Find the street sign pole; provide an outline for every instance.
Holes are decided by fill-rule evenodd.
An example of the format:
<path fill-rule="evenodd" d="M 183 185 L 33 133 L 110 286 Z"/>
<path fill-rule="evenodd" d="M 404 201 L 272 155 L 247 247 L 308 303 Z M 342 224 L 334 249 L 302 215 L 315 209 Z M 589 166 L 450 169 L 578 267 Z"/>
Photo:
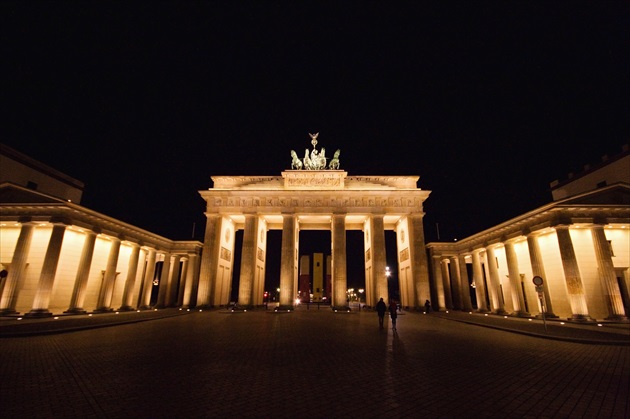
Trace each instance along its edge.
<path fill-rule="evenodd" d="M 546 333 L 548 332 L 547 328 L 545 312 L 546 310 L 545 305 L 545 301 L 543 284 L 544 282 L 542 277 L 538 276 L 534 276 L 533 281 L 536 290 L 541 304 L 541 312 L 543 320 L 544 328 Z"/>

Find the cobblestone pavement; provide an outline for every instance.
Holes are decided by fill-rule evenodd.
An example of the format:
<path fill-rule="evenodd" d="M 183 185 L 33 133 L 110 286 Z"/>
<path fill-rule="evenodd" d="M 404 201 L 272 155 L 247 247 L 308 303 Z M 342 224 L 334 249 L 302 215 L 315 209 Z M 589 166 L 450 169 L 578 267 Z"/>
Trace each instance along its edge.
<path fill-rule="evenodd" d="M 40 320 L 0 319 L 0 404 L 3 418 L 70 417 L 123 418 L 216 417 L 252 418 L 351 417 L 516 418 L 630 418 L 630 353 L 628 324 L 578 325 L 547 322 L 547 331 L 542 322 L 458 312 L 425 314 L 404 311 L 398 318 L 397 333 L 392 331 L 390 322 L 380 331 L 375 313 L 366 310 L 347 313 L 302 308 L 291 313 L 264 311 L 233 312 L 222 310 L 185 312 L 173 309 Z"/>

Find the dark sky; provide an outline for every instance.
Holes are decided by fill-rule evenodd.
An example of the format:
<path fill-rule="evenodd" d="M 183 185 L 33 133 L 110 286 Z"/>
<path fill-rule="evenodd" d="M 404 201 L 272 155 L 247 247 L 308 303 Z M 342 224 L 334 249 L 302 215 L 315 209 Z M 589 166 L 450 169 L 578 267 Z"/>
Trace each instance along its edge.
<path fill-rule="evenodd" d="M 630 141 L 630 2 L 598 1 L 360 1 L 100 1 L 4 1 L 0 3 L 1 91 L 1 141 L 86 183 L 84 206 L 173 239 L 190 239 L 194 222 L 198 239 L 202 237 L 204 203 L 197 191 L 211 186 L 211 175 L 278 175 L 290 167 L 290 151 L 310 147 L 309 133 L 319 132 L 319 145 L 329 150 L 341 149 L 341 167 L 351 175 L 420 175 L 419 187 L 433 191 L 425 204 L 426 241 L 436 240 L 438 224 L 442 241 L 466 237 L 551 201 L 548 183 L 617 152 Z"/>

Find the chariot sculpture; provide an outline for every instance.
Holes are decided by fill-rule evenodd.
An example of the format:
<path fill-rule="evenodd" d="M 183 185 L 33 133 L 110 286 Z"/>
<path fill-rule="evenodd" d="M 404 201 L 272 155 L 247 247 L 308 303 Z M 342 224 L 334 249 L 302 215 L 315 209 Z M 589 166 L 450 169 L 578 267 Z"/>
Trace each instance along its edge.
<path fill-rule="evenodd" d="M 302 160 L 299 159 L 295 150 L 291 150 L 291 155 L 292 159 L 291 166 L 291 170 L 338 170 L 340 166 L 339 156 L 340 154 L 340 149 L 336 150 L 333 157 L 327 165 L 327 159 L 325 155 L 325 149 L 323 146 L 319 152 L 316 147 L 318 142 L 317 139 L 319 133 L 309 134 L 313 148 L 312 150 L 306 149 Z"/>

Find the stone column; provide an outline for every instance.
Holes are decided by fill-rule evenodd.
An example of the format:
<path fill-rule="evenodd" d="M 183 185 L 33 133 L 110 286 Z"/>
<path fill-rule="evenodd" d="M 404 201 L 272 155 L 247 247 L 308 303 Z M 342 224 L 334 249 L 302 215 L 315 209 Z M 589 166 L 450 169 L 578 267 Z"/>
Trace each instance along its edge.
<path fill-rule="evenodd" d="M 88 279 L 93 257 L 97 233 L 94 231 L 86 231 L 85 234 L 86 235 L 74 284 L 73 292 L 68 310 L 64 313 L 83 314 L 87 312 L 83 307 Z"/>
<path fill-rule="evenodd" d="M 178 289 L 178 283 L 180 279 L 180 273 L 181 255 L 172 255 L 171 261 L 171 265 L 167 291 L 165 302 L 165 307 L 172 307 L 176 306 L 177 296 L 176 296 Z"/>
<path fill-rule="evenodd" d="M 30 222 L 22 222 L 20 232 L 13 255 L 7 278 L 5 283 L 0 301 L 0 314 L 4 315 L 9 314 L 17 313 L 15 309 L 18 297 L 24 281 L 24 276 L 30 249 L 34 229 L 34 225 Z"/>
<path fill-rule="evenodd" d="M 293 309 L 295 295 L 294 288 L 295 265 L 296 261 L 296 222 L 295 215 L 291 214 L 283 214 L 283 223 L 282 240 L 281 259 L 280 296 L 279 309 L 286 310 Z"/>
<path fill-rule="evenodd" d="M 252 304 L 253 287 L 256 270 L 256 253 L 257 247 L 256 243 L 257 237 L 257 219 L 255 215 L 251 214 L 246 214 L 245 219 L 241 257 L 241 263 L 239 283 L 239 287 L 238 304 L 243 308 L 250 308 Z"/>
<path fill-rule="evenodd" d="M 168 290 L 168 286 L 170 274 L 171 266 L 171 257 L 170 253 L 166 252 L 164 254 L 164 259 L 158 287 L 158 295 L 156 305 L 157 308 L 166 308 L 166 297 Z"/>
<path fill-rule="evenodd" d="M 154 277 L 155 273 L 156 263 L 156 250 L 149 247 L 147 257 L 145 274 L 143 279 L 143 283 L 141 291 L 141 295 L 139 305 L 140 309 L 149 309 L 151 308 L 150 304 Z"/>
<path fill-rule="evenodd" d="M 189 255 L 188 269 L 187 269 L 185 286 L 183 296 L 182 307 L 186 308 L 193 307 L 196 300 L 193 294 L 196 288 L 195 286 L 195 282 L 197 275 L 199 264 L 198 262 L 199 258 L 197 254 L 191 253 Z"/>
<path fill-rule="evenodd" d="M 492 300 L 493 312 L 497 314 L 506 314 L 502 294 L 498 269 L 496 261 L 495 249 L 491 246 L 489 246 L 486 251 L 490 281 L 490 293 Z"/>
<path fill-rule="evenodd" d="M 102 286 L 100 290 L 96 312 L 105 312 L 114 311 L 111 307 L 111 302 L 117 274 L 116 270 L 121 242 L 119 238 L 113 237 L 111 239 L 111 245 L 106 268 L 103 278 Z"/>
<path fill-rule="evenodd" d="M 432 264 L 434 277 L 434 288 L 435 290 L 434 295 L 435 299 L 431 301 L 432 309 L 439 312 L 440 308 L 445 308 L 445 301 L 443 281 L 442 270 L 441 255 L 434 255 Z"/>
<path fill-rule="evenodd" d="M 346 243 L 345 214 L 333 214 L 332 219 L 332 278 L 333 284 L 332 288 L 333 292 L 333 309 L 346 309 L 350 306 L 347 301 L 347 274 Z"/>
<path fill-rule="evenodd" d="M 174 306 L 182 307 L 183 303 L 185 290 L 186 286 L 186 282 L 188 281 L 188 269 L 192 269 L 190 265 L 190 256 L 182 259 L 181 264 L 182 262 L 182 267 L 180 277 L 179 286 L 177 292 L 177 299 Z"/>
<path fill-rule="evenodd" d="M 514 240 L 509 240 L 504 243 L 509 276 L 509 280 L 511 285 L 511 292 L 515 313 L 512 313 L 520 317 L 531 317 L 531 314 L 525 309 L 525 303 L 521 281 L 520 272 L 518 265 L 518 260 L 514 246 Z"/>
<path fill-rule="evenodd" d="M 31 311 L 25 315 L 28 317 L 48 317 L 53 314 L 48 310 L 57 268 L 60 256 L 61 248 L 66 228 L 66 225 L 61 223 L 54 223 L 51 236 L 49 241 L 42 268 Z"/>
<path fill-rule="evenodd" d="M 458 260 L 460 277 L 461 295 L 462 307 L 464 311 L 472 311 L 472 304 L 470 294 L 470 283 L 469 283 L 467 267 L 466 266 L 465 255 L 459 255 Z"/>
<path fill-rule="evenodd" d="M 594 225 L 591 229 L 598 268 L 600 277 L 605 293 L 607 306 L 609 313 L 608 320 L 627 320 L 628 318 L 623 305 L 623 301 L 621 297 L 621 292 L 617 280 L 612 259 L 612 253 L 604 231 L 603 225 Z"/>
<path fill-rule="evenodd" d="M 216 279 L 218 256 L 220 245 L 220 216 L 217 214 L 206 214 L 207 219 L 200 268 L 197 301 L 197 306 L 204 307 L 211 307 L 213 304 L 212 298 Z"/>
<path fill-rule="evenodd" d="M 119 310 L 124 311 L 129 311 L 134 310 L 134 307 L 131 305 L 137 272 L 138 265 L 140 252 L 140 246 L 136 243 L 131 243 L 132 250 L 131 254 L 129 258 L 128 270 L 123 293 L 122 301 L 122 305 Z"/>
<path fill-rule="evenodd" d="M 445 308 L 450 310 L 454 309 L 453 299 L 451 287 L 451 281 L 450 276 L 451 278 L 449 267 L 450 265 L 447 258 L 441 260 L 440 264 L 442 273 L 444 293 L 445 299 Z"/>
<path fill-rule="evenodd" d="M 384 228 L 384 219 L 383 215 L 373 215 L 370 220 L 371 224 L 371 242 L 373 283 L 375 284 L 375 303 L 382 297 L 385 301 L 389 301 L 387 278 L 385 274 L 386 268 L 386 252 Z"/>
<path fill-rule="evenodd" d="M 586 302 L 586 298 L 578 266 L 577 261 L 570 234 L 568 225 L 557 225 L 556 230 L 564 273 L 567 288 L 567 292 L 572 311 L 572 318 L 569 320 L 580 321 L 591 321 Z"/>
<path fill-rule="evenodd" d="M 456 310 L 462 310 L 461 289 L 461 280 L 459 274 L 459 270 L 458 261 L 456 256 L 451 256 L 449 259 L 450 263 L 449 265 L 450 269 L 449 270 L 450 284 L 452 293 L 453 303 L 453 308 Z"/>
<path fill-rule="evenodd" d="M 482 268 L 480 253 L 482 249 L 475 249 L 472 253 L 473 280 L 475 285 L 475 289 L 478 309 L 479 312 L 485 312 L 489 311 L 486 300 L 485 283 L 483 273 L 483 266 Z"/>
<path fill-rule="evenodd" d="M 431 300 L 431 292 L 429 283 L 428 264 L 428 260 L 426 251 L 423 224 L 423 216 L 419 214 L 415 214 L 407 217 L 409 233 L 409 247 L 411 251 L 411 260 L 413 285 L 415 292 L 415 307 L 419 309 L 423 309 L 425 300 Z M 413 306 L 414 302 L 410 302 L 409 306 Z"/>
<path fill-rule="evenodd" d="M 529 253 L 533 276 L 538 276 L 543 278 L 543 291 L 545 307 L 545 316 L 549 318 L 557 318 L 558 316 L 553 313 L 552 302 L 549 291 L 548 280 L 545 273 L 542 253 L 537 238 L 534 234 L 530 233 L 527 236 L 528 249 Z"/>

